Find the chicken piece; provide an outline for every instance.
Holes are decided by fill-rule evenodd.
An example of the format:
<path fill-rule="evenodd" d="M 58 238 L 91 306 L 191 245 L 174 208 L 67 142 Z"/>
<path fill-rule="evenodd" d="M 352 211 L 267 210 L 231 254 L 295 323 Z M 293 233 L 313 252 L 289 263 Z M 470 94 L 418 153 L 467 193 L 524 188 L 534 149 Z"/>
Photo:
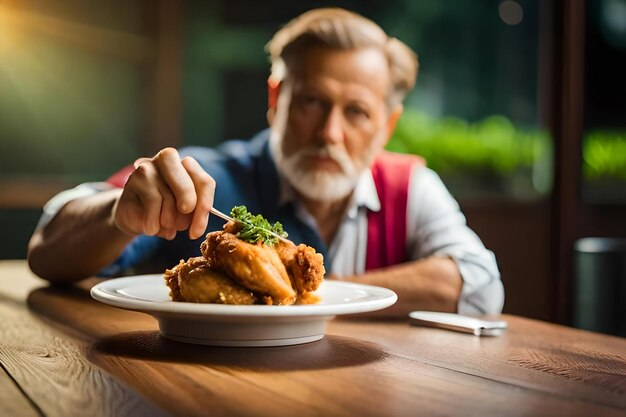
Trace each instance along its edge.
<path fill-rule="evenodd" d="M 309 304 L 315 304 L 319 302 L 321 297 L 317 294 L 313 292 L 307 292 L 302 294 L 298 294 L 296 302 L 296 304 L 304 305 Z"/>
<path fill-rule="evenodd" d="M 324 279 L 325 271 L 323 263 L 323 256 L 307 245 L 301 244 L 297 246 L 291 242 L 280 241 L 275 247 L 277 253 L 286 268 L 291 279 L 292 285 L 299 295 L 316 290 Z"/>
<path fill-rule="evenodd" d="M 242 286 L 256 293 L 270 297 L 273 304 L 284 305 L 293 304 L 297 298 L 285 266 L 274 249 L 263 244 L 252 244 L 242 241 L 233 234 L 224 231 L 210 232 L 201 246 L 201 250 L 211 268 L 216 269 L 226 274 Z"/>
<path fill-rule="evenodd" d="M 190 258 L 187 262 L 182 261 L 174 268 L 166 271 L 165 278 L 167 283 L 171 290 L 170 295 L 174 301 L 183 301 L 201 303 L 236 304 L 240 305 L 251 304 L 255 304 L 258 300 L 252 292 L 242 287 L 226 276 L 209 268 L 207 260 L 203 257 Z"/>
<path fill-rule="evenodd" d="M 180 288 L 178 282 L 178 278 L 179 270 L 184 261 L 181 259 L 179 264 L 170 269 L 166 269 L 164 277 L 166 284 L 170 290 L 169 294 L 173 301 L 185 301 L 181 295 Z"/>

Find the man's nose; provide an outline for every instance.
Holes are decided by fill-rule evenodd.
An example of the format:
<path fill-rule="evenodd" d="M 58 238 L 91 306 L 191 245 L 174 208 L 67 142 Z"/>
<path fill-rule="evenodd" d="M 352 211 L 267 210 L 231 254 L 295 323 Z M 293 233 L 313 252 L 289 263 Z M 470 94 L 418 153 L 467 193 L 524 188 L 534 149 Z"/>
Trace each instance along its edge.
<path fill-rule="evenodd" d="M 330 108 L 323 123 L 321 134 L 323 139 L 327 143 L 331 143 L 333 144 L 342 142 L 344 138 L 344 134 L 343 117 L 340 109 L 336 108 Z"/>

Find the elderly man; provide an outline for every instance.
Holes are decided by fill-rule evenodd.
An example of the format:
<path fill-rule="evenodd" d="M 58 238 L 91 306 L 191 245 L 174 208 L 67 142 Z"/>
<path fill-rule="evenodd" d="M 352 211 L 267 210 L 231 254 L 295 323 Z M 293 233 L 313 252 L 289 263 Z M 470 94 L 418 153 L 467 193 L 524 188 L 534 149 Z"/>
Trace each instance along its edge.
<path fill-rule="evenodd" d="M 333 278 L 389 287 L 399 295 L 398 303 L 383 314 L 405 315 L 410 310 L 421 309 L 469 313 L 498 313 L 503 305 L 503 290 L 494 256 L 468 227 L 459 208 L 436 175 L 417 158 L 382 151 L 402 111 L 402 99 L 414 86 L 418 62 L 412 51 L 397 39 L 388 37 L 380 27 L 366 18 L 341 9 L 319 9 L 305 13 L 278 31 L 267 46 L 272 63 L 269 91 L 268 128 L 249 141 L 228 141 L 216 149 L 200 148 L 164 149 L 152 158 L 139 158 L 131 169 L 120 172 L 105 183 L 84 184 L 52 198 L 29 245 L 29 261 L 33 271 L 52 282 L 68 282 L 96 274 L 117 275 L 141 270 L 148 265 L 156 272 L 198 253 L 198 240 L 208 231 L 221 228 L 221 221 L 208 214 L 212 206 L 226 212 L 240 203 L 274 221 L 281 221 L 293 242 L 309 244 L 325 255 L 325 266 Z"/>

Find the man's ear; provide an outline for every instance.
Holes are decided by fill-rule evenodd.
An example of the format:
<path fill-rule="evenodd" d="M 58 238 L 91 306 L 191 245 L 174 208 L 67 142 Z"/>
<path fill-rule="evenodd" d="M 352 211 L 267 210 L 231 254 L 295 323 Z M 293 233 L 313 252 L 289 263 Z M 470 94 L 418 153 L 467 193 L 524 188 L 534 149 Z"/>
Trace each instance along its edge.
<path fill-rule="evenodd" d="M 391 112 L 388 118 L 387 123 L 387 137 L 385 142 L 385 146 L 387 144 L 394 132 L 397 122 L 401 116 L 403 112 L 403 105 L 398 103 Z"/>
<path fill-rule="evenodd" d="M 271 76 L 268 79 L 268 105 L 267 116 L 268 124 L 271 126 L 276 113 L 277 104 L 280 91 L 280 87 L 281 83 L 277 80 Z"/>

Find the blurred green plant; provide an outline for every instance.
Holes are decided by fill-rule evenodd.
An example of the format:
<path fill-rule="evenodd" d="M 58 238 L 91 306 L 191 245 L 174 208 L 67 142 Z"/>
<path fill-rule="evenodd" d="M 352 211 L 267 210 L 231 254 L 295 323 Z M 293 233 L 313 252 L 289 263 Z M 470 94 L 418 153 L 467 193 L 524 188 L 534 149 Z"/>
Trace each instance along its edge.
<path fill-rule="evenodd" d="M 445 179 L 450 180 L 461 178 L 468 179 L 473 177 L 484 184 L 489 182 L 504 183 L 513 179 L 517 182 L 516 189 L 527 195 L 531 188 L 533 193 L 547 194 L 551 187 L 552 142 L 548 132 L 540 129 L 524 129 L 517 127 L 506 117 L 499 115 L 490 116 L 473 124 L 456 117 L 435 118 L 412 109 L 407 109 L 399 121 L 395 132 L 387 146 L 387 150 L 419 155 L 425 158 L 429 166 Z M 626 131 L 597 130 L 586 133 L 583 144 L 583 173 L 585 180 L 595 183 L 622 183 L 626 178 Z M 520 181 L 527 184 L 520 188 Z"/>
<path fill-rule="evenodd" d="M 516 127 L 507 117 L 497 115 L 488 117 L 475 123 L 470 123 L 456 117 L 435 118 L 408 108 L 399 121 L 393 136 L 386 147 L 390 151 L 420 155 L 425 158 L 429 166 L 443 176 L 461 174 L 476 174 L 505 176 L 520 169 L 533 169 L 538 162 L 550 156 L 552 146 L 549 133 L 539 129 L 527 130 Z M 586 179 L 626 179 L 626 131 L 596 130 L 586 133 L 583 144 L 583 174 Z"/>
<path fill-rule="evenodd" d="M 588 132 L 585 136 L 583 144 L 583 174 L 586 179 L 591 180 L 626 180 L 626 131 L 620 131 L 598 130 Z"/>
<path fill-rule="evenodd" d="M 387 146 L 387 150 L 420 155 L 426 159 L 428 166 L 444 177 L 462 174 L 502 177 L 507 177 L 518 170 L 532 170 L 540 160 L 545 159 L 551 150 L 551 138 L 545 130 L 524 130 L 516 127 L 508 118 L 498 115 L 490 116 L 473 124 L 455 117 L 434 118 L 412 109 L 407 109 L 399 121 L 395 132 Z"/>

